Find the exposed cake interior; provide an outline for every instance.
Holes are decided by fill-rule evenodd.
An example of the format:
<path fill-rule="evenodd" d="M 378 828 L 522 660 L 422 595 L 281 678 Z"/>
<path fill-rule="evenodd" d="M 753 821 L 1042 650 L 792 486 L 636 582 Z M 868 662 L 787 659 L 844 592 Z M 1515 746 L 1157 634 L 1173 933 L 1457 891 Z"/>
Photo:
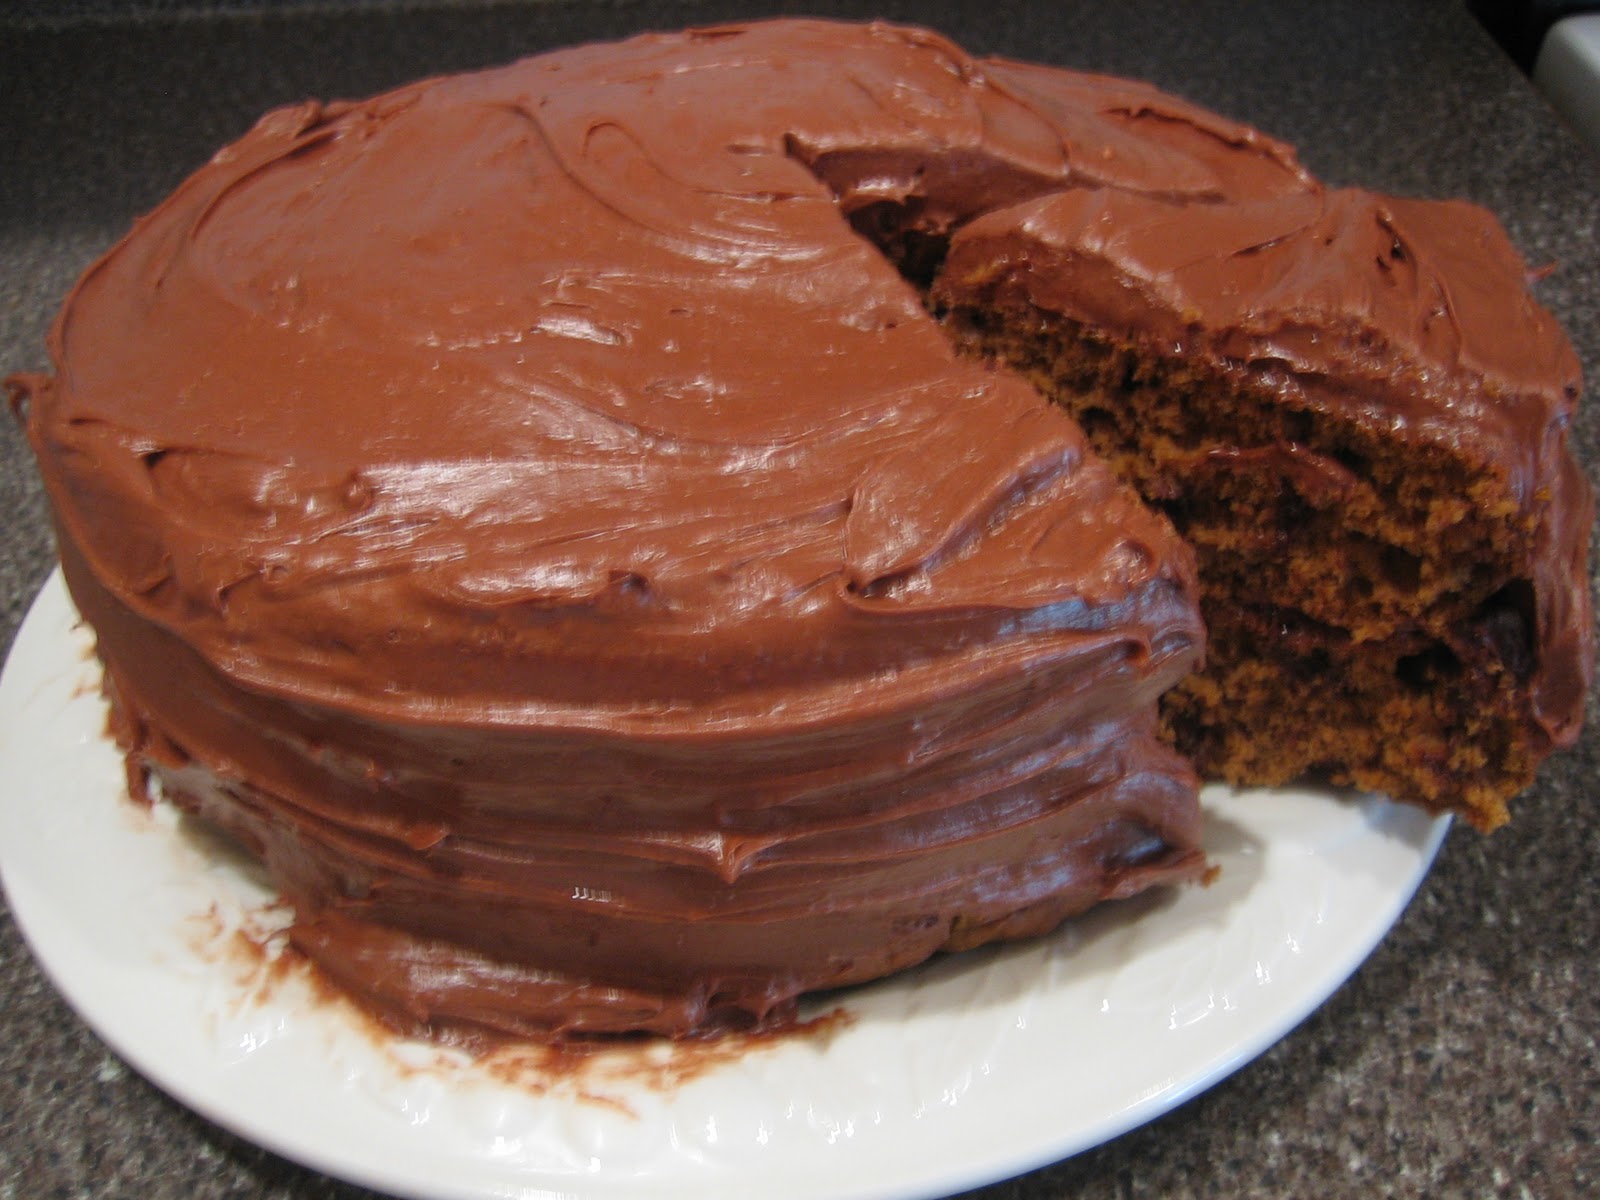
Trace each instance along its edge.
<path fill-rule="evenodd" d="M 1098 199 L 1047 197 L 983 216 L 968 227 L 932 229 L 917 204 L 876 203 L 855 215 L 854 225 L 898 264 L 962 350 L 1018 373 L 1080 421 L 1094 447 L 1197 551 L 1209 639 L 1207 665 L 1163 699 L 1164 732 L 1208 777 L 1267 786 L 1310 777 L 1387 793 L 1492 829 L 1507 820 L 1507 799 L 1526 786 L 1562 729 L 1541 711 L 1550 695 L 1581 696 L 1581 678 L 1539 647 L 1565 635 L 1574 665 L 1585 657 L 1548 560 L 1580 561 L 1588 523 L 1586 490 L 1568 463 L 1529 470 L 1489 439 L 1432 424 L 1424 397 L 1431 388 L 1501 412 L 1537 410 L 1548 425 L 1522 437 L 1560 438 L 1576 383 L 1554 395 L 1430 356 L 1379 325 L 1362 270 L 1411 299 L 1439 287 L 1437 323 L 1461 321 L 1433 268 L 1461 249 L 1429 234 L 1429 222 L 1482 220 L 1473 210 L 1344 193 L 1292 198 L 1232 217 L 1234 245 L 1160 244 L 1177 206 L 1108 193 Z M 1487 231 L 1477 231 L 1472 268 L 1509 292 L 1521 287 L 1520 266 Z M 1564 349 L 1530 304 L 1508 339 L 1525 338 L 1528 361 L 1561 363 Z M 1257 296 L 1278 292 L 1245 315 L 1206 290 Z M 1284 308 L 1271 335 L 1244 327 L 1275 302 Z M 1329 299 L 1330 262 L 1357 278 Z M 1183 279 L 1202 260 L 1215 280 Z M 1296 338 L 1326 345 L 1301 354 Z M 1244 270 L 1216 264 L 1248 256 Z"/>
<path fill-rule="evenodd" d="M 948 325 L 964 345 L 1016 368 L 1083 422 L 1095 445 L 1173 524 L 1199 555 L 1209 662 L 1164 699 L 1164 727 L 1204 774 L 1246 784 L 1279 784 L 1310 774 L 1457 811 L 1486 829 L 1505 820 L 1505 798 L 1530 782 L 1537 760 L 1525 744 L 1525 692 L 1533 662 L 1533 588 L 1518 572 L 1532 535 L 1501 496 L 1502 482 L 1439 446 L 1420 454 L 1348 422 L 1284 404 L 1263 388 L 1035 310 L 1022 297 L 996 297 L 952 306 Z"/>

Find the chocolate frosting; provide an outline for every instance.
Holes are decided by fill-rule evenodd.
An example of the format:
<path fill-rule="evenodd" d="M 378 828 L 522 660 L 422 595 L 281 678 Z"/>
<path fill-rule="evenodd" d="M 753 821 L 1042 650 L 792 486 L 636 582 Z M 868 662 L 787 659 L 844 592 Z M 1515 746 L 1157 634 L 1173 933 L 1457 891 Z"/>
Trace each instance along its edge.
<path fill-rule="evenodd" d="M 1266 243 L 1239 222 L 1248 201 L 1281 226 L 1315 225 L 1332 203 L 1280 143 L 1138 84 L 971 57 L 923 30 L 784 20 L 566 50 L 477 74 L 426 81 L 361 103 L 305 104 L 275 112 L 205 166 L 82 277 L 50 335 L 57 376 L 22 380 L 16 390 L 53 504 L 68 586 L 96 633 L 132 775 L 243 837 L 296 906 L 296 942 L 370 1005 L 404 1028 L 525 1033 L 684 1032 L 781 1016 L 801 992 L 875 977 L 944 950 L 1038 932 L 1093 903 L 1202 871 L 1193 773 L 1154 739 L 1154 701 L 1201 656 L 1191 556 L 1088 452 L 1079 429 L 1020 382 L 956 355 L 910 283 L 850 223 L 885 205 L 933 236 L 1024 220 L 1093 228 L 1111 211 L 1200 213 L 1221 262 Z M 1500 316 L 1490 292 L 1456 299 L 1446 340 L 1520 388 L 1515 364 L 1473 340 Z M 1187 311 L 1189 276 L 1149 259 L 1150 310 Z M 1498 417 L 1509 430 L 1555 422 L 1571 400 L 1534 391 L 1541 413 Z M 1084 303 L 1121 314 L 1126 272 Z M 1306 338 L 1283 326 L 1275 353 L 1306 356 Z"/>
<path fill-rule="evenodd" d="M 1085 114 L 1082 146 L 1069 144 L 1050 106 L 986 80 L 981 65 L 922 31 L 791 21 L 568 50 L 477 75 L 428 81 L 361 104 L 307 104 L 273 113 L 193 176 L 82 278 L 50 335 L 57 378 L 24 382 L 20 399 L 54 506 L 68 584 L 98 638 L 132 770 L 255 848 L 298 912 L 293 938 L 366 1001 L 406 1028 L 532 1032 L 684 1031 L 781 1015 L 800 992 L 870 978 L 945 950 L 1039 931 L 1094 903 L 1203 870 L 1193 772 L 1154 740 L 1154 699 L 1193 666 L 1202 646 L 1189 553 L 1087 454 L 1081 432 L 1019 382 L 956 357 L 915 291 L 846 219 L 868 197 L 927 191 L 929 219 L 954 222 L 1060 185 L 1077 157 L 1123 147 L 1119 178 L 1166 195 L 1213 189 L 1224 145 L 1153 147 Z"/>

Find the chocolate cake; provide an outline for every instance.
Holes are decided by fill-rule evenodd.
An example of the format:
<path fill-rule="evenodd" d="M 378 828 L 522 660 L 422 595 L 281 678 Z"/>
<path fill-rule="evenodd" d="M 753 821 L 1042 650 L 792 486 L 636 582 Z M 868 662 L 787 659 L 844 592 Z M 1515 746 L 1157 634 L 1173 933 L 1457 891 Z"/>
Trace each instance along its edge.
<path fill-rule="evenodd" d="M 1562 436 L 1576 387 L 1561 337 L 1529 300 L 1501 234 L 1477 211 L 1327 192 L 1275 141 L 1141 85 L 970 57 L 933 33 L 789 20 L 582 47 L 349 103 L 284 108 L 222 151 L 83 276 L 50 335 L 56 374 L 13 383 L 53 506 L 66 582 L 97 639 L 131 784 L 229 829 L 259 856 L 297 913 L 289 936 L 327 973 L 399 1028 L 448 1035 L 680 1034 L 781 1020 L 801 993 L 872 979 L 944 951 L 1041 932 L 1095 903 L 1203 872 L 1191 751 L 1209 771 L 1270 780 L 1313 768 L 1492 821 L 1544 752 L 1574 735 L 1589 656 L 1581 540 L 1589 503 Z M 1371 776 L 1351 715 L 1365 698 L 1400 697 L 1434 752 L 1411 771 Z M 1408 337 L 1362 288 L 1372 225 L 1394 232 L 1386 279 L 1449 305 L 1448 334 Z M 1248 725 L 1287 685 L 1329 711 L 1304 752 L 1279 722 Z M 1537 332 L 1522 356 L 1476 345 L 1483 327 Z M 1279 269 L 1277 248 L 1319 245 L 1318 268 Z M 1201 676 L 1203 593 L 1218 645 Z"/>

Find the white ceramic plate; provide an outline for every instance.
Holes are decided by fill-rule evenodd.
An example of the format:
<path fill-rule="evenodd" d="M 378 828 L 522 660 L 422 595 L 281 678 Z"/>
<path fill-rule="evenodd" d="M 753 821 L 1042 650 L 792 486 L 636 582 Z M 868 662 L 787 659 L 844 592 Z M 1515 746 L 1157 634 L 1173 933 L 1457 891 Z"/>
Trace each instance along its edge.
<path fill-rule="evenodd" d="M 1315 1008 L 1359 965 L 1395 920 L 1427 871 L 1448 825 L 1381 800 L 1285 790 L 1250 793 L 1208 789 L 1209 849 L 1222 871 L 1215 883 L 1103 908 L 1045 940 L 953 957 L 828 1001 L 846 1014 L 808 1033 L 715 1047 L 639 1046 L 560 1066 L 533 1048 L 484 1062 L 381 1035 L 273 956 L 276 910 L 252 867 L 159 807 L 149 812 L 125 800 L 119 757 L 107 743 L 92 644 L 55 577 L 34 604 L 0 681 L 0 871 L 13 911 L 46 971 L 88 1023 L 138 1070 L 201 1114 L 264 1146 L 336 1177 L 423 1200 L 499 1197 L 818 1199 L 933 1196 L 976 1186 L 1067 1156 L 1154 1118 L 1257 1056 Z"/>

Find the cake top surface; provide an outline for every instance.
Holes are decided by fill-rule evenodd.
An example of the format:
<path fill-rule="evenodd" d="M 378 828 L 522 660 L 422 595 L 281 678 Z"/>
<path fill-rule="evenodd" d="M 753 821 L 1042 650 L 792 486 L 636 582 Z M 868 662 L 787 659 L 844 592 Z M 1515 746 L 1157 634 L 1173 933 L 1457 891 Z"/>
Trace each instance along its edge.
<path fill-rule="evenodd" d="M 203 168 L 85 275 L 51 336 L 59 377 L 35 399 L 52 438 L 99 466 L 58 489 L 98 572 L 238 674 L 266 687 L 317 680 L 328 697 L 366 694 L 381 674 L 395 711 L 434 716 L 439 695 L 472 695 L 483 719 L 517 719 L 529 702 L 523 673 L 508 673 L 506 647 L 538 664 L 549 719 L 588 721 L 599 708 L 650 729 L 692 705 L 700 722 L 774 714 L 825 722 L 877 702 L 871 682 L 892 677 L 909 697 L 1041 652 L 1101 655 L 1111 627 L 1137 625 L 1157 640 L 1181 624 L 1172 599 L 1190 579 L 1186 555 L 1086 457 L 1080 432 L 1020 384 L 956 357 L 913 289 L 849 221 L 877 205 L 912 206 L 928 230 L 1062 206 L 1140 207 L 1226 223 L 1329 205 L 1285 145 L 1136 83 L 969 57 L 935 34 L 881 25 L 783 21 L 564 50 L 474 75 L 429 80 L 367 101 L 279 109 Z M 1478 337 L 1545 327 L 1532 308 L 1408 350 L 1447 375 L 1498 360 Z M 1548 423 L 1571 400 L 1560 388 L 1510 388 L 1508 403 Z M 626 696 L 607 668 L 627 659 Z M 136 529 L 107 511 L 146 513 Z"/>

